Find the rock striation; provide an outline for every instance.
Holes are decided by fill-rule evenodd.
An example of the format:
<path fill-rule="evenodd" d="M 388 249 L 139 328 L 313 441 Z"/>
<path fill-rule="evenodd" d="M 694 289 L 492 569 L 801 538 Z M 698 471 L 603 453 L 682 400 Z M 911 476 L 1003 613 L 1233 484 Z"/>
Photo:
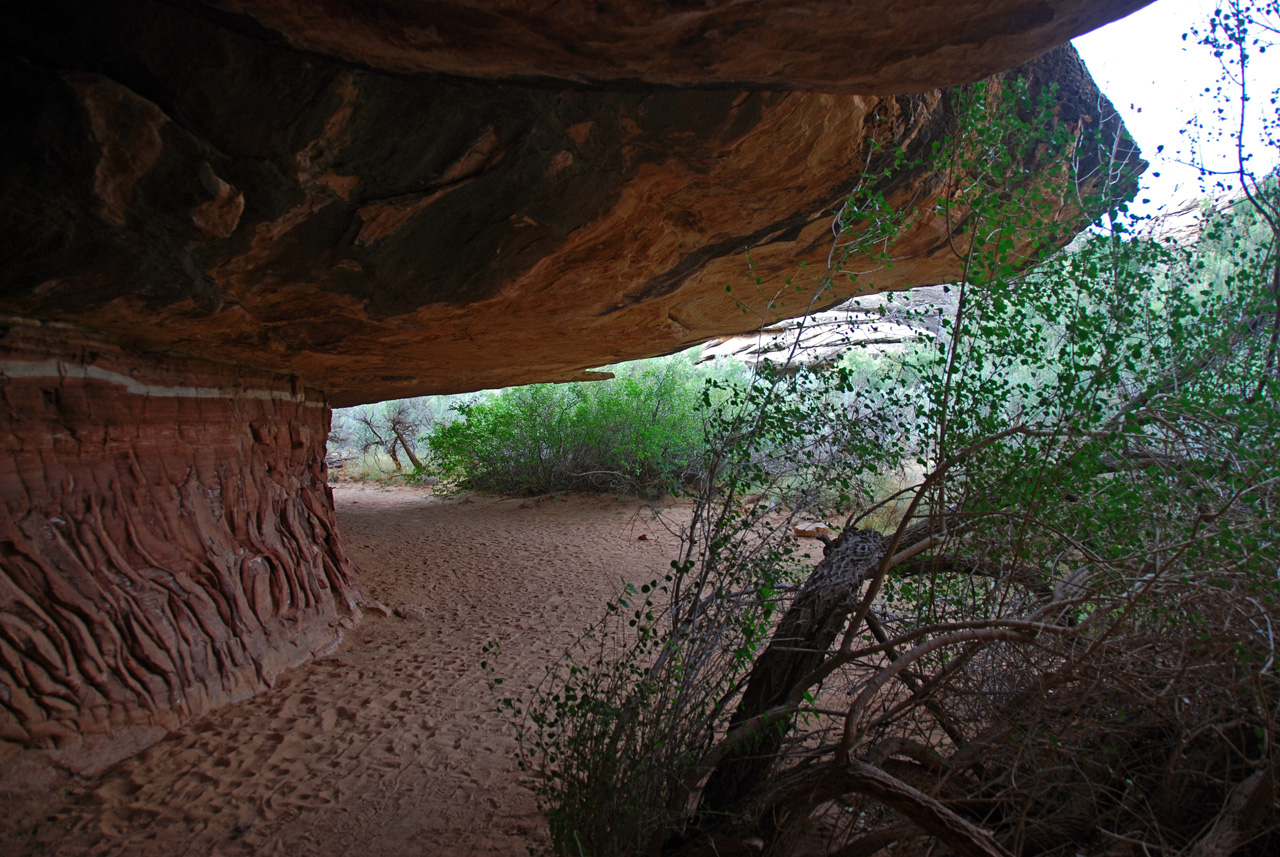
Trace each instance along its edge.
<path fill-rule="evenodd" d="M 0 325 L 0 426 L 0 676 L 0 738 L 28 744 L 65 744 L 85 733 L 128 727 L 167 727 L 268 686 L 283 669 L 333 647 L 359 614 L 349 561 L 338 537 L 323 460 L 329 413 L 315 393 L 260 374 L 176 359 L 141 361 L 94 337 L 48 325 L 6 321 Z"/>
<path fill-rule="evenodd" d="M 36 746 L 135 723 L 166 726 L 267 685 L 280 669 L 332 644 L 360 600 L 334 524 L 323 461 L 328 406 L 590 375 L 591 366 L 672 351 L 804 310 L 806 299 L 779 306 L 778 289 L 800 261 L 826 258 L 830 213 L 871 165 L 872 144 L 923 153 L 952 127 L 955 103 L 944 89 L 1017 65 L 1039 85 L 1057 84 L 1059 120 L 1081 129 L 1115 121 L 1104 99 L 1064 40 L 1144 4 L 1093 0 L 705 2 L 566 2 L 541 6 L 490 2 L 210 0 L 51 0 L 7 9 L 0 33 L 0 236 L 0 737 Z M 960 263 L 948 247 L 948 223 L 926 214 L 890 248 L 897 264 L 859 282 L 859 290 L 897 289 L 955 279 Z M 896 207 L 929 210 L 946 185 L 936 169 L 922 163 L 881 179 L 878 188 Z M 1063 240 L 1078 222 L 1064 187 Z"/>

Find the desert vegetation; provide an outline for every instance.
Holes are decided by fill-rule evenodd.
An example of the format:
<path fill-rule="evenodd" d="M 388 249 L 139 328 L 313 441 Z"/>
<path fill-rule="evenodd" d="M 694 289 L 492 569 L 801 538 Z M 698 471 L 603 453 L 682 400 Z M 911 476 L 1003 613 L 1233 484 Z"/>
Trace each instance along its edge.
<path fill-rule="evenodd" d="M 510 494 L 535 494 L 571 490 L 629 493 L 656 498 L 694 480 L 701 470 L 704 446 L 702 384 L 690 358 L 675 357 L 617 367 L 614 379 L 586 384 L 540 384 L 505 390 L 489 398 L 456 406 L 456 420 L 436 428 L 427 438 L 435 470 L 450 484 Z"/>
<path fill-rule="evenodd" d="M 502 695 L 500 650 L 490 650 L 494 686 L 520 732 L 524 765 L 535 774 L 558 854 L 958 854 L 967 855 L 1274 854 L 1279 846 L 1280 690 L 1275 661 L 1280 549 L 1275 540 L 1280 481 L 1280 197 L 1274 176 L 1254 174 L 1241 156 L 1232 194 L 1206 215 L 1192 241 L 1125 215 L 1134 168 L 1124 139 L 1085 138 L 1055 117 L 1040 93 L 1011 78 L 999 86 L 971 88 L 950 144 L 928 155 L 948 161 L 950 247 L 966 264 L 955 309 L 932 334 L 892 353 L 799 372 L 765 367 L 743 380 L 710 379 L 703 398 L 706 445 L 681 553 L 663 578 L 631 582 L 531 697 Z M 810 286 L 815 301 L 840 278 L 869 279 L 890 260 L 880 250 L 905 218 L 873 195 L 856 193 L 834 219 L 832 257 Z M 1249 108 L 1248 58 L 1276 32 L 1277 8 L 1226 4 L 1198 37 L 1224 60 L 1238 88 L 1218 102 L 1234 122 Z M 845 525 L 811 558 L 791 532 L 797 517 L 840 512 Z M 1068 207 L 1100 216 L 1066 253 L 1050 253 Z M 1049 150 L 1062 160 L 1058 179 L 1027 183 L 1025 164 Z M 867 158 L 874 171 L 903 169 L 904 154 L 883 150 Z M 1042 253 L 1014 254 L 1014 236 L 1039 231 Z"/>
<path fill-rule="evenodd" d="M 746 373 L 740 364 L 697 366 L 691 353 L 610 367 L 611 379 L 589 383 L 537 384 L 471 395 L 394 401 L 336 412 L 333 458 L 342 462 L 349 478 L 437 479 L 447 488 L 461 488 L 513 495 L 532 495 L 568 491 L 616 492 L 653 499 L 683 488 L 699 478 L 705 455 L 706 382 L 714 377 L 724 381 Z M 412 465 L 404 469 L 401 457 Z"/>

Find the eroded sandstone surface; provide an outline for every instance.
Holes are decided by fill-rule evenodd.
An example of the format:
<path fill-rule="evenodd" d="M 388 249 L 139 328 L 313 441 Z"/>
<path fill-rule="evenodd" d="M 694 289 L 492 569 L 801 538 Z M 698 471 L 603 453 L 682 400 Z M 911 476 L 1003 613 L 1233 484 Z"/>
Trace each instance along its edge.
<path fill-rule="evenodd" d="M 285 13 L 285 4 L 237 2 L 252 18 L 219 14 L 195 4 L 134 2 L 68 6 L 53 1 L 25 12 L 8 29 L 1 233 L 6 236 L 0 312 L 65 321 L 108 335 L 135 350 L 206 358 L 301 378 L 336 405 L 576 376 L 584 368 L 670 351 L 763 322 L 765 302 L 800 261 L 825 259 L 830 209 L 854 186 L 870 159 L 870 141 L 920 152 L 946 135 L 953 116 L 952 100 L 935 90 L 910 95 L 756 89 L 763 74 L 710 70 L 699 80 L 688 67 L 678 89 L 664 68 L 684 66 L 706 40 L 656 54 L 650 69 L 632 69 L 617 89 L 546 79 L 526 81 L 528 68 L 472 69 L 486 78 L 407 73 L 401 52 L 383 56 L 363 34 L 406 39 L 403 17 L 439 15 L 444 4 L 308 5 L 304 21 Z M 943 83 L 1013 64 L 1125 6 L 1112 3 L 1025 4 L 1036 12 L 998 14 L 992 4 L 892 3 L 872 29 L 895 23 L 902 35 L 875 43 L 912 57 L 913 76 L 898 88 Z M 927 219 L 897 243 L 895 265 L 860 287 L 874 290 L 942 282 L 955 278 L 961 261 L 946 247 L 945 224 Z M 1040 82 L 1059 84 L 1062 122 L 1097 125 L 1108 106 L 1068 47 L 1027 66 Z M 893 178 L 890 197 L 901 206 L 930 203 L 942 189 L 934 166 L 916 168 Z M 531 68 L 539 56 L 502 48 L 508 25 L 493 25 L 494 46 L 452 37 L 449 57 L 471 45 L 474 62 L 509 56 Z M 742 51 L 742 60 L 794 85 L 815 86 L 779 53 Z M 683 17 L 658 3 L 648 39 L 674 39 Z M 814 35 L 852 28 L 847 3 L 809 26 Z M 782 39 L 751 4 L 739 34 Z M 969 14 L 990 41 L 945 26 Z M 948 33 L 956 39 L 931 66 L 928 44 Z M 563 22 L 568 57 L 586 28 Z M 553 28 L 561 15 L 586 15 L 575 3 L 538 21 Z M 827 46 L 833 74 L 854 50 Z M 600 37 L 626 41 L 603 14 Z M 411 69 L 420 72 L 437 52 L 423 47 Z M 765 278 L 765 291 L 742 289 L 751 273 Z M 442 59 L 432 70 L 467 71 Z"/>
<path fill-rule="evenodd" d="M 1011 68 L 1074 36 L 1132 12 L 1149 0 L 987 0 L 983 3 L 954 0 L 859 0 L 855 3 L 826 0 L 703 0 L 693 3 L 658 0 L 566 0 L 538 3 L 455 0 L 449 3 L 397 0 L 369 3 L 320 2 L 301 4 L 287 0 L 206 0 L 211 7 L 245 15 L 294 46 L 389 71 L 438 73 L 480 79 L 579 84 L 612 88 L 664 86 L 745 90 L 808 90 L 884 95 L 911 93 L 970 81 Z"/>
<path fill-rule="evenodd" d="M 331 643 L 360 600 L 334 526 L 322 465 L 328 406 L 571 377 L 608 362 L 663 353 L 803 310 L 806 300 L 768 308 L 799 262 L 826 259 L 831 210 L 872 166 L 871 142 L 919 154 L 947 135 L 955 103 L 944 89 L 1019 64 L 1038 86 L 1058 84 L 1058 120 L 1082 131 L 1113 120 L 1109 106 L 1069 47 L 1036 56 L 1074 35 L 1144 4 L 1069 0 L 674 3 L 323 2 L 299 5 L 275 0 L 48 2 L 8 9 L 0 33 L 0 236 L 0 428 L 0 728 L 5 739 L 41 745 L 127 724 L 169 724 L 269 684 L 277 670 Z M 859 281 L 859 290 L 894 289 L 953 280 L 961 267 L 942 218 L 928 214 L 946 184 L 938 169 L 922 163 L 880 180 L 893 205 L 926 211 L 889 249 L 897 263 Z M 1079 223 L 1063 187 L 1063 241 Z"/>
<path fill-rule="evenodd" d="M 0 715 L 0 739 L 61 746 L 82 734 L 126 727 L 162 729 L 268 686 L 282 670 L 334 645 L 359 615 L 349 561 L 338 535 L 323 463 L 329 413 L 316 394 L 272 376 L 175 359 L 143 362 L 92 336 L 40 324 L 0 324 L 0 426 Z"/>

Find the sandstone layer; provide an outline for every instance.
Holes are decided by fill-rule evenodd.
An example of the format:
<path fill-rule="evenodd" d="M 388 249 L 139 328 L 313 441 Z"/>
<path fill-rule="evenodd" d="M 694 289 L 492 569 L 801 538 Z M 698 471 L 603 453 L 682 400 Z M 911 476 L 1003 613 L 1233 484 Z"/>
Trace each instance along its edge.
<path fill-rule="evenodd" d="M 671 351 L 768 321 L 764 305 L 801 261 L 826 259 L 829 215 L 867 167 L 871 141 L 919 153 L 946 137 L 955 114 L 952 99 L 938 91 L 899 96 L 754 90 L 759 74 L 732 82 L 708 71 L 701 89 L 632 84 L 614 90 L 559 82 L 410 75 L 361 36 L 386 12 L 385 38 L 401 38 L 404 15 L 436 15 L 444 4 L 317 5 L 294 32 L 281 4 L 236 4 L 284 33 L 185 3 L 61 4 L 52 0 L 12 22 L 2 84 L 11 110 L 0 143 L 0 234 L 6 235 L 0 312 L 72 323 L 108 335 L 132 350 L 199 357 L 298 377 L 337 405 L 571 377 L 596 365 Z M 966 16 L 1031 43 L 996 60 L 988 43 L 962 37 L 946 54 L 964 67 L 915 62 L 913 84 L 947 82 L 1016 61 L 1128 4 L 1039 3 L 1030 18 L 984 12 L 990 4 L 919 4 L 917 33 L 898 2 L 877 26 L 896 21 L 899 49 L 908 54 Z M 896 266 L 860 283 L 864 290 L 894 289 L 953 280 L 962 263 L 946 246 L 946 224 L 927 218 L 892 248 Z M 1058 83 L 1061 121 L 1096 127 L 1110 109 L 1069 47 L 1026 66 L 1042 83 Z M 897 205 L 928 207 L 941 191 L 942 175 L 930 164 L 894 176 L 882 187 Z M 651 36 L 683 32 L 657 4 Z M 792 66 L 767 52 L 750 61 L 785 76 Z M 452 52 L 472 43 L 475 60 L 506 54 L 458 37 Z M 566 52 L 585 30 L 566 25 Z M 345 53 L 320 37 L 336 40 L 354 34 Z M 1044 18 L 1062 30 L 1019 24 Z M 780 314 L 797 314 L 805 304 L 794 300 Z M 834 67 L 849 52 L 828 49 Z"/>
<path fill-rule="evenodd" d="M 552 3 L 495 2 L 491 0 L 336 2 L 297 3 L 290 0 L 206 0 L 211 7 L 245 16 L 293 46 L 377 68 L 402 73 L 443 73 L 460 77 L 559 84 L 568 83 L 616 89 L 662 86 L 751 90 L 807 90 L 883 95 L 917 92 L 967 82 L 1009 69 L 1071 38 L 1135 11 L 1151 0 L 968 0 L 863 0 L 840 2 L 829 0 L 704 0 L 694 3 L 659 0 L 560 0 Z"/>
<path fill-rule="evenodd" d="M 27 744 L 66 744 L 83 734 L 126 727 L 161 730 L 270 685 L 281 671 L 337 644 L 342 630 L 358 617 L 349 561 L 338 537 L 323 460 L 329 411 L 308 391 L 268 376 L 186 361 L 139 361 L 104 342 L 54 326 L 0 323 L 0 628 L 0 738 Z"/>
<path fill-rule="evenodd" d="M 360 600 L 334 522 L 323 462 L 328 406 L 583 376 L 593 366 L 671 351 L 803 311 L 813 282 L 795 266 L 826 259 L 831 211 L 867 173 L 892 206 L 924 212 L 886 250 L 896 261 L 859 279 L 858 290 L 898 289 L 953 280 L 961 268 L 949 222 L 934 213 L 948 177 L 924 160 L 882 176 L 872 150 L 925 153 L 954 127 L 956 99 L 945 89 L 1018 64 L 1039 88 L 1057 84 L 1057 121 L 1078 131 L 1119 125 L 1072 50 L 1052 46 L 1143 3 L 1072 0 L 687 3 L 570 1 L 543 6 L 473 0 L 286 3 L 279 0 L 52 0 L 8 7 L 0 34 L 0 350 L 0 737 L 38 746 L 123 726 L 162 728 L 270 684 L 280 669 L 330 645 Z M 1069 187 L 1061 187 L 1061 241 L 1080 225 Z M 1057 170 L 1057 153 L 1049 152 L 1028 173 Z M 816 299 L 821 307 L 849 296 L 836 290 Z M 789 276 L 801 293 L 779 303 Z"/>

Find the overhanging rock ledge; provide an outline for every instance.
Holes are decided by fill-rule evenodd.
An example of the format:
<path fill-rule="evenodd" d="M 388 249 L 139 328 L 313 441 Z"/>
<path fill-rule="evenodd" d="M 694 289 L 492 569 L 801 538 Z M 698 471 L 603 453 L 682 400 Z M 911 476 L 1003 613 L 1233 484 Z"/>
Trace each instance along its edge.
<path fill-rule="evenodd" d="M 761 324 L 772 294 L 747 288 L 746 249 L 766 285 L 794 274 L 797 261 L 825 259 L 829 214 L 865 168 L 872 142 L 919 152 L 943 137 L 955 116 L 945 90 L 1019 64 L 1038 84 L 1057 83 L 1059 120 L 1082 128 L 1111 120 L 1109 106 L 1071 50 L 1054 45 L 1145 4 L 1080 0 L 778 2 L 512 4 L 391 0 L 354 4 L 247 0 L 96 3 L 53 0 L 8 8 L 0 35 L 0 87 L 7 108 L 0 141 L 0 742 L 45 747 L 116 729 L 164 728 L 269 685 L 280 670 L 332 645 L 359 614 L 360 593 L 336 529 L 323 460 L 329 405 L 576 377 L 591 366 L 665 352 Z M 958 271 L 942 221 L 925 217 L 891 248 L 898 264 L 859 285 L 882 290 L 949 281 Z M 895 205 L 928 207 L 944 189 L 943 177 L 924 165 L 890 177 L 881 188 Z M 1063 240 L 1078 213 L 1064 205 Z"/>

